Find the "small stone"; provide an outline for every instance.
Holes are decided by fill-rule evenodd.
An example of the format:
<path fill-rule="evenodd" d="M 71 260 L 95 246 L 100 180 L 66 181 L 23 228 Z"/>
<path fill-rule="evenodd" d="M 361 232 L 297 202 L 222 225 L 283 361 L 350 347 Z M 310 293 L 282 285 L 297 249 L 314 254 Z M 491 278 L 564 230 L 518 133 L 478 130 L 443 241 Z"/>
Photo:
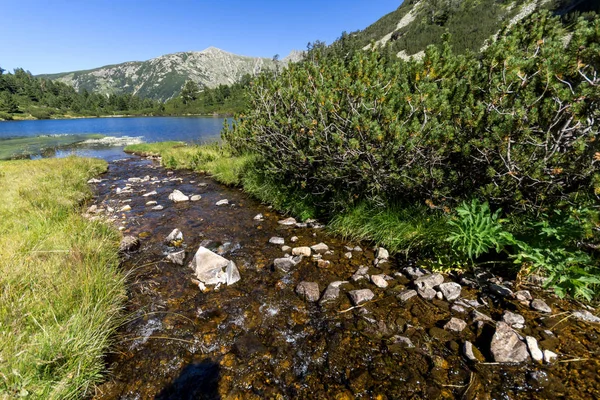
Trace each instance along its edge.
<path fill-rule="evenodd" d="M 375 285 L 380 288 L 385 288 L 388 286 L 388 282 L 386 281 L 385 276 L 384 274 L 380 274 L 378 275 L 371 275 L 371 282 Z"/>
<path fill-rule="evenodd" d="M 185 255 L 185 251 L 182 250 L 182 251 L 171 253 L 167 255 L 167 260 L 168 260 L 175 264 L 180 265 L 184 265 Z"/>
<path fill-rule="evenodd" d="M 120 209 L 119 212 L 124 212 L 131 211 L 131 209 L 132 209 L 130 205 L 126 205 Z"/>
<path fill-rule="evenodd" d="M 514 294 L 513 293 L 510 289 L 505 286 L 496 284 L 490 284 L 489 287 L 490 291 L 495 294 L 504 297 L 510 297 Z"/>
<path fill-rule="evenodd" d="M 285 243 L 285 242 L 284 238 L 278 237 L 272 237 L 269 239 L 269 243 L 277 245 L 284 245 Z"/>
<path fill-rule="evenodd" d="M 376 252 L 375 257 L 380 260 L 388 260 L 389 258 L 389 253 L 385 248 L 381 247 L 379 247 Z"/>
<path fill-rule="evenodd" d="M 522 315 L 514 313 L 506 310 L 503 316 L 503 321 L 513 328 L 522 329 L 525 323 L 525 319 Z"/>
<path fill-rule="evenodd" d="M 436 291 L 436 298 L 440 300 L 443 300 L 443 296 L 442 292 L 438 291 Z"/>
<path fill-rule="evenodd" d="M 375 297 L 374 293 L 369 289 L 362 289 L 358 290 L 354 290 L 349 292 L 349 295 L 352 302 L 355 306 L 357 306 L 364 303 L 369 301 Z"/>
<path fill-rule="evenodd" d="M 156 205 L 158 206 L 154 206 L 152 209 L 152 210 L 159 211 L 163 210 L 165 208 L 161 205 Z"/>
<path fill-rule="evenodd" d="M 523 302 L 525 301 L 529 301 L 533 300 L 533 298 L 528 290 L 520 290 L 515 293 L 515 298 L 519 301 Z"/>
<path fill-rule="evenodd" d="M 295 219 L 290 217 L 291 218 L 284 219 L 277 222 L 281 225 L 288 226 L 292 226 L 296 224 L 297 222 Z"/>
<path fill-rule="evenodd" d="M 298 241 L 300 239 L 296 236 L 294 236 L 290 238 L 290 241 L 294 243 Z"/>
<path fill-rule="evenodd" d="M 587 322 L 596 323 L 600 323 L 600 318 L 594 315 L 588 311 L 586 310 L 579 310 L 581 311 L 576 311 L 572 313 L 572 316 L 577 319 L 580 320 Z"/>
<path fill-rule="evenodd" d="M 411 340 L 408 337 L 396 335 L 397 336 L 394 336 L 390 339 L 392 344 L 399 344 L 404 346 L 408 348 L 413 348 L 415 347 Z"/>
<path fill-rule="evenodd" d="M 361 247 L 357 246 L 355 247 L 354 247 L 353 251 L 356 252 L 363 252 L 363 249 Z"/>
<path fill-rule="evenodd" d="M 473 348 L 474 350 L 474 348 L 473 344 L 469 341 L 465 341 L 465 342 L 463 346 L 463 353 L 470 361 L 477 362 L 479 361 L 475 355 Z"/>
<path fill-rule="evenodd" d="M 435 298 L 437 294 L 436 290 L 426 287 L 422 287 L 424 288 L 419 288 L 417 291 L 419 295 L 423 298 L 427 300 L 431 300 Z"/>
<path fill-rule="evenodd" d="M 444 277 L 440 274 L 428 274 L 430 275 L 425 275 L 418 278 L 414 281 L 415 284 L 418 289 L 422 289 L 427 288 L 432 289 L 438 286 L 444 282 Z"/>
<path fill-rule="evenodd" d="M 462 288 L 460 284 L 453 282 L 449 282 L 447 283 L 443 283 L 439 285 L 439 289 L 442 293 L 444 297 L 447 301 L 452 301 L 460 297 L 461 292 Z"/>
<path fill-rule="evenodd" d="M 146 204 L 146 206 L 154 206 L 158 204 L 156 201 L 148 201 Z"/>
<path fill-rule="evenodd" d="M 190 198 L 190 199 L 192 202 L 196 202 L 201 200 L 201 195 L 192 195 Z"/>
<path fill-rule="evenodd" d="M 288 253 L 293 249 L 289 246 L 286 245 L 281 247 L 282 252 L 287 253 Z"/>
<path fill-rule="evenodd" d="M 545 313 L 551 313 L 552 309 L 542 300 L 538 299 L 534 299 L 530 304 L 531 308 L 537 311 Z"/>
<path fill-rule="evenodd" d="M 464 313 L 466 312 L 465 308 L 457 304 L 453 304 L 451 308 L 451 311 L 458 313 Z"/>
<path fill-rule="evenodd" d="M 175 190 L 168 196 L 169 200 L 171 200 L 176 203 L 189 201 L 189 197 L 185 195 L 180 191 L 179 190 Z"/>
<path fill-rule="evenodd" d="M 119 248 L 119 252 L 123 253 L 136 251 L 140 246 L 140 242 L 138 238 L 133 236 L 125 236 L 121 241 Z"/>
<path fill-rule="evenodd" d="M 544 362 L 549 364 L 555 361 L 558 357 L 559 356 L 555 353 L 549 350 L 544 350 L 543 352 L 543 356 Z"/>
<path fill-rule="evenodd" d="M 400 301 L 405 302 L 417 295 L 417 291 L 415 290 L 408 289 L 401 292 L 397 295 L 397 297 Z"/>
<path fill-rule="evenodd" d="M 452 317 L 444 326 L 444 329 L 450 331 L 461 332 L 466 328 L 467 324 L 466 322 L 460 319 Z"/>
<path fill-rule="evenodd" d="M 294 225 L 298 228 L 307 228 L 308 224 L 304 223 L 299 223 L 299 222 Z"/>
<path fill-rule="evenodd" d="M 214 204 L 217 206 L 219 206 L 228 205 L 229 203 L 228 199 L 223 199 L 218 201 Z"/>
<path fill-rule="evenodd" d="M 326 303 L 327 302 L 336 300 L 339 297 L 340 289 L 339 287 L 343 284 L 348 283 L 345 281 L 337 281 L 329 284 L 319 302 L 321 305 Z"/>
<path fill-rule="evenodd" d="M 493 321 L 492 318 L 476 310 L 472 310 L 471 314 L 473 321 L 474 322 L 478 322 L 480 321 L 485 322 L 489 322 Z"/>
<path fill-rule="evenodd" d="M 319 300 L 320 294 L 319 288 L 317 283 L 313 282 L 309 282 L 303 281 L 298 284 L 296 288 L 296 293 L 307 301 L 311 302 L 315 302 Z"/>
<path fill-rule="evenodd" d="M 533 360 L 537 362 L 541 362 L 543 359 L 543 354 L 538 345 L 538 344 L 537 340 L 533 337 L 529 336 L 525 336 L 527 337 L 525 338 L 528 349 Z"/>
<path fill-rule="evenodd" d="M 491 342 L 491 352 L 495 361 L 502 363 L 518 363 L 526 361 L 529 357 L 529 354 L 527 346 L 519 337 L 509 325 L 503 322 L 498 322 L 496 325 L 496 331 Z"/>
<path fill-rule="evenodd" d="M 345 257 L 349 259 L 353 258 L 352 257 L 352 253 L 350 252 L 348 252 L 344 254 Z"/>
<path fill-rule="evenodd" d="M 92 178 L 87 181 L 88 184 L 95 184 L 100 183 L 103 181 L 95 178 Z"/>
<path fill-rule="evenodd" d="M 174 242 L 182 241 L 183 239 L 183 234 L 180 230 L 176 228 L 165 238 L 165 243 L 170 244 Z"/>
<path fill-rule="evenodd" d="M 329 249 L 329 248 L 326 244 L 322 243 L 319 243 L 319 244 L 311 246 L 312 251 L 313 251 L 318 254 L 322 254 L 326 253 Z"/>
<path fill-rule="evenodd" d="M 143 197 L 147 197 L 157 195 L 157 192 L 156 191 L 153 191 L 143 194 Z"/>
<path fill-rule="evenodd" d="M 311 248 L 309 247 L 297 247 L 292 249 L 292 255 L 297 256 L 301 256 L 310 257 L 311 255 Z"/>
<path fill-rule="evenodd" d="M 260 213 L 256 215 L 253 219 L 255 221 L 263 221 L 264 219 L 264 218 L 263 214 L 260 214 Z"/>
<path fill-rule="evenodd" d="M 403 270 L 406 275 L 407 275 L 411 277 L 411 279 L 416 279 L 421 277 L 427 274 L 427 271 L 421 268 L 417 267 L 407 267 Z"/>
<path fill-rule="evenodd" d="M 289 272 L 296 264 L 292 258 L 279 258 L 274 260 L 274 267 L 279 270 L 285 273 Z"/>
<path fill-rule="evenodd" d="M 318 260 L 317 261 L 317 267 L 320 268 L 328 268 L 330 266 L 331 262 L 327 260 L 324 260 L 320 259 Z"/>

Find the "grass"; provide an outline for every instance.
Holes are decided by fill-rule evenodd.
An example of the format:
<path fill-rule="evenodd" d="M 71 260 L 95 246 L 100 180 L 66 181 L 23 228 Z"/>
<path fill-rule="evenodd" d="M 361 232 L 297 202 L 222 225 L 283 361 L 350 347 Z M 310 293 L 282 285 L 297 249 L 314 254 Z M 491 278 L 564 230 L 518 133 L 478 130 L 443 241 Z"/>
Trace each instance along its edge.
<path fill-rule="evenodd" d="M 93 385 L 101 380 L 104 368 L 103 357 L 110 344 L 111 337 L 120 322 L 120 312 L 125 296 L 124 278 L 118 268 L 119 233 L 103 223 L 88 221 L 81 216 L 81 204 L 92 195 L 85 181 L 106 169 L 106 163 L 98 160 L 70 157 L 62 159 L 0 161 L 0 287 L 0 397 L 23 397 L 53 399 L 79 398 L 90 394 Z"/>
<path fill-rule="evenodd" d="M 443 247 L 445 238 L 448 233 L 447 217 L 441 211 L 434 211 L 424 206 L 405 206 L 395 205 L 384 208 L 371 206 L 364 203 L 346 212 L 335 216 L 330 222 L 328 226 L 331 232 L 351 240 L 371 241 L 383 246 L 393 253 L 402 253 L 407 254 L 412 251 L 419 251 L 423 254 L 431 253 L 433 249 Z"/>
<path fill-rule="evenodd" d="M 51 149 L 63 148 L 90 139 L 99 139 L 105 136 L 96 134 L 78 134 L 74 135 L 65 135 L 43 136 L 7 138 L 0 138 L 0 160 L 6 160 L 16 158 L 23 158 L 42 154 Z"/>

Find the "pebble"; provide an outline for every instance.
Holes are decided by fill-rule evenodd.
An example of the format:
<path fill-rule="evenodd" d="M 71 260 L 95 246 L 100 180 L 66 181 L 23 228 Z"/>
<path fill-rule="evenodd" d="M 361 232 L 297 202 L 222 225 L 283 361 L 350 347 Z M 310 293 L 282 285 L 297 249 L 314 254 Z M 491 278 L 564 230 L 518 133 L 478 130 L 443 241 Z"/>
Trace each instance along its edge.
<path fill-rule="evenodd" d="M 460 319 L 453 317 L 444 325 L 444 329 L 447 330 L 457 332 L 461 332 L 466 328 L 467 324 L 466 322 Z"/>
<path fill-rule="evenodd" d="M 417 267 L 407 267 L 403 269 L 404 273 L 411 277 L 411 279 L 416 279 L 421 277 L 427 274 L 427 271 L 421 268 Z"/>
<path fill-rule="evenodd" d="M 350 252 L 348 252 L 344 254 L 345 257 L 349 259 L 353 258 L 352 257 L 352 253 Z"/>
<path fill-rule="evenodd" d="M 466 312 L 465 308 L 459 305 L 455 304 L 453 306 L 452 304 L 451 310 L 454 312 L 460 313 L 464 313 Z"/>
<path fill-rule="evenodd" d="M 503 316 L 503 321 L 513 328 L 520 329 L 524 327 L 525 323 L 525 319 L 522 315 L 514 313 L 506 310 Z"/>
<path fill-rule="evenodd" d="M 358 290 L 354 290 L 348 293 L 352 302 L 355 306 L 357 306 L 364 303 L 369 301 L 375 297 L 374 293 L 369 289 L 362 289 Z"/>
<path fill-rule="evenodd" d="M 278 237 L 272 237 L 269 239 L 269 243 L 277 245 L 284 245 L 285 243 L 285 242 L 284 238 Z"/>
<path fill-rule="evenodd" d="M 413 348 L 415 347 L 411 340 L 408 337 L 396 335 L 391 338 L 391 343 L 394 344 L 401 344 L 407 347 L 408 348 Z"/>
<path fill-rule="evenodd" d="M 384 274 L 380 274 L 378 275 L 371 275 L 371 282 L 376 286 L 380 288 L 384 288 L 388 287 L 388 283 L 385 278 L 385 276 Z"/>
<path fill-rule="evenodd" d="M 515 298 L 519 301 L 523 302 L 525 301 L 529 301 L 533 300 L 533 298 L 528 290 L 520 290 L 515 293 Z"/>
<path fill-rule="evenodd" d="M 297 247 L 292 249 L 292 255 L 297 256 L 301 256 L 310 257 L 312 251 L 310 247 Z"/>
<path fill-rule="evenodd" d="M 376 252 L 375 257 L 380 260 L 388 260 L 389 258 L 389 253 L 385 248 L 381 247 L 379 247 Z"/>
<path fill-rule="evenodd" d="M 120 209 L 119 212 L 124 212 L 131 211 L 131 209 L 132 209 L 130 205 L 126 205 Z"/>
<path fill-rule="evenodd" d="M 255 221 L 263 221 L 264 219 L 264 218 L 263 214 L 258 214 L 252 219 Z"/>
<path fill-rule="evenodd" d="M 159 211 L 163 210 L 165 208 L 161 205 L 156 205 L 158 206 L 154 206 L 152 209 L 152 210 Z"/>
<path fill-rule="evenodd" d="M 295 219 L 290 217 L 286 219 L 278 221 L 278 224 L 286 226 L 292 226 L 296 224 L 297 223 Z"/>
<path fill-rule="evenodd" d="M 300 239 L 296 236 L 292 236 L 294 237 L 291 237 L 290 241 L 294 243 L 298 241 Z"/>
<path fill-rule="evenodd" d="M 545 313 L 551 313 L 552 309 L 542 300 L 538 299 L 533 299 L 530 304 L 531 308 L 537 311 Z"/>
<path fill-rule="evenodd" d="M 345 281 L 337 281 L 329 284 L 319 302 L 321 305 L 327 302 L 335 300 L 339 297 L 340 289 L 339 287 L 343 284 L 348 283 Z"/>
<path fill-rule="evenodd" d="M 182 251 L 171 253 L 167 255 L 167 259 L 175 264 L 180 265 L 184 265 L 185 253 L 186 252 L 182 250 Z"/>
<path fill-rule="evenodd" d="M 319 259 L 321 260 L 317 260 L 317 267 L 320 268 L 328 268 L 331 264 L 331 262 L 327 260 L 325 260 Z"/>
<path fill-rule="evenodd" d="M 493 321 L 492 318 L 476 310 L 472 310 L 471 315 L 474 323 L 475 322 L 481 321 L 484 322 L 489 322 Z"/>
<path fill-rule="evenodd" d="M 168 196 L 169 200 L 171 200 L 176 203 L 189 201 L 189 197 L 185 195 L 180 191 L 179 190 L 175 190 Z"/>
<path fill-rule="evenodd" d="M 170 243 L 183 240 L 183 234 L 180 230 L 176 228 L 165 238 L 165 243 L 170 244 Z"/>
<path fill-rule="evenodd" d="M 228 205 L 229 203 L 228 199 L 222 199 L 224 200 L 220 200 L 215 203 L 217 207 L 218 206 Z"/>
<path fill-rule="evenodd" d="M 194 195 L 190 197 L 190 199 L 192 202 L 196 202 L 200 200 L 201 200 L 201 196 L 199 195 Z"/>
<path fill-rule="evenodd" d="M 420 296 L 427 300 L 431 300 L 436 297 L 437 293 L 434 289 L 426 287 L 422 288 L 419 288 L 417 291 Z"/>
<path fill-rule="evenodd" d="M 157 201 L 148 201 L 146 204 L 146 206 L 153 206 L 158 204 Z"/>
<path fill-rule="evenodd" d="M 555 353 L 549 350 L 544 350 L 543 353 L 544 362 L 549 364 L 556 360 L 558 357 L 559 356 Z"/>
<path fill-rule="evenodd" d="M 282 252 L 287 253 L 291 251 L 293 249 L 289 246 L 282 246 L 281 248 Z"/>
<path fill-rule="evenodd" d="M 475 355 L 474 352 L 473 348 L 474 348 L 473 344 L 469 341 L 465 341 L 464 345 L 463 346 L 463 354 L 471 361 L 475 362 L 479 361 Z"/>
<path fill-rule="evenodd" d="M 313 251 L 318 254 L 322 254 L 326 253 L 329 249 L 329 248 L 326 244 L 322 243 L 319 243 L 319 244 L 311 246 L 312 251 Z"/>
<path fill-rule="evenodd" d="M 296 264 L 292 258 L 279 258 L 274 260 L 274 267 L 279 270 L 285 273 L 289 272 Z"/>
<path fill-rule="evenodd" d="M 532 359 L 537 362 L 541 362 L 543 359 L 543 354 L 538 345 L 537 341 L 534 337 L 530 336 L 526 336 L 525 340 Z"/>
<path fill-rule="evenodd" d="M 529 357 L 529 352 L 527 346 L 519 337 L 513 329 L 506 323 L 499 321 L 496 325 L 496 330 L 491 341 L 490 350 L 495 362 L 499 362 L 518 363 L 526 361 Z"/>
<path fill-rule="evenodd" d="M 156 191 L 153 191 L 143 194 L 143 197 L 147 197 L 157 195 L 157 192 Z"/>

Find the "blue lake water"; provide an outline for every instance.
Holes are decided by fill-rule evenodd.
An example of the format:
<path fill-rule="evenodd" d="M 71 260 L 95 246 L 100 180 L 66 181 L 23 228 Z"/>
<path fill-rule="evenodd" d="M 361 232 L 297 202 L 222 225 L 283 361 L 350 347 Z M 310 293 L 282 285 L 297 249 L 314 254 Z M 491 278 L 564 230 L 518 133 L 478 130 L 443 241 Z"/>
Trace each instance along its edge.
<path fill-rule="evenodd" d="M 171 140 L 182 141 L 190 143 L 202 143 L 218 140 L 224 122 L 224 118 L 196 117 L 138 117 L 134 118 L 92 118 L 65 120 L 5 121 L 0 123 L 0 146 L 2 146 L 2 139 L 54 135 L 95 134 L 105 135 L 109 140 L 84 143 L 66 148 L 58 148 L 44 154 L 60 157 L 75 154 L 112 160 L 126 157 L 123 148 L 125 144 L 139 142 L 154 142 Z M 121 138 L 111 142 L 111 138 Z"/>

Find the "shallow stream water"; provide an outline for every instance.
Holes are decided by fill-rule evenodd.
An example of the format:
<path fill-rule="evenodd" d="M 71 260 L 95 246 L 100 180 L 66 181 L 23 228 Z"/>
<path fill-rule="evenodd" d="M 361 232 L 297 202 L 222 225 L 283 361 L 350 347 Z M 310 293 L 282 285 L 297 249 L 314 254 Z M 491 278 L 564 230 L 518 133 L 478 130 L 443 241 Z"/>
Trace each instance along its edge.
<path fill-rule="evenodd" d="M 531 362 L 519 365 L 495 365 L 484 349 L 489 348 L 490 324 L 477 328 L 468 315 L 451 312 L 450 303 L 440 300 L 426 301 L 416 296 L 404 304 L 395 295 L 410 285 L 409 279 L 393 274 L 414 261 L 395 259 L 379 268 L 373 267 L 374 253 L 369 244 L 348 242 L 329 236 L 324 229 L 285 227 L 276 222 L 284 218 L 237 189 L 227 188 L 197 173 L 177 171 L 171 174 L 151 161 L 136 158 L 113 162 L 97 188 L 96 206 L 119 209 L 128 203 L 133 210 L 116 214 L 115 225 L 123 227 L 124 234 L 141 237 L 141 248 L 126 259 L 122 267 L 129 275 L 128 321 L 120 330 L 114 352 L 107 357 L 108 380 L 97 389 L 94 399 L 259 399 L 268 398 L 361 399 L 450 398 L 483 399 L 557 398 L 586 399 L 600 397 L 600 327 L 564 317 L 578 305 L 544 296 L 553 309 L 553 317 L 545 317 L 512 300 L 494 298 L 465 287 L 461 297 L 485 303 L 479 310 L 498 320 L 506 308 L 524 315 L 527 323 L 521 334 L 537 337 L 543 347 L 559 353 L 561 362 L 541 366 Z M 193 281 L 193 271 L 187 265 L 201 244 L 236 262 L 242 279 L 236 284 L 203 293 Z M 322 292 L 330 282 L 348 280 L 361 265 L 395 278 L 382 290 L 365 279 L 343 285 L 339 299 L 322 306 L 304 301 L 294 291 L 300 281 L 317 282 Z M 281 246 L 267 243 L 272 236 L 284 237 L 286 246 L 310 246 L 324 241 L 333 251 L 330 267 L 320 268 L 308 258 L 286 274 L 273 269 L 273 260 L 284 256 Z M 176 249 L 165 245 L 164 238 L 176 227 L 184 233 L 185 267 L 165 261 L 165 254 Z M 363 307 L 353 309 L 346 292 L 365 287 L 374 291 L 375 299 Z M 480 348 L 487 361 L 473 364 L 462 355 L 461 346 L 467 339 Z M 441 328 L 453 315 L 470 323 L 462 333 L 450 333 Z M 176 188 L 187 195 L 201 194 L 199 202 L 172 203 L 167 196 Z M 116 188 L 125 188 L 128 178 L 150 176 L 148 182 L 130 183 L 133 193 L 116 194 Z M 409 348 L 395 342 L 394 335 L 409 337 L 415 347 Z M 162 211 L 153 211 L 146 204 L 150 199 L 165 207 Z M 360 245 L 364 251 L 352 251 L 352 258 L 345 257 L 346 247 Z M 229 199 L 229 206 L 215 206 L 216 201 Z M 261 212 L 265 218 L 261 223 L 252 218 Z M 154 189 L 157 196 L 141 197 Z"/>

